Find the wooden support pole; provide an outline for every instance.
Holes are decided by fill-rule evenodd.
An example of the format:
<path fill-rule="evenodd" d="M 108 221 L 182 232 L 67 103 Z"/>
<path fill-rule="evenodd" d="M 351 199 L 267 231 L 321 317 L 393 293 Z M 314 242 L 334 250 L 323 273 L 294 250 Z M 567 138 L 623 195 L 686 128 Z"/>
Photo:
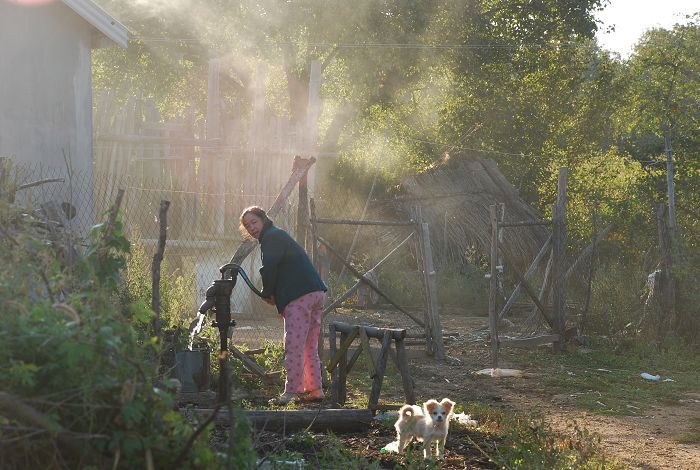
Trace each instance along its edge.
<path fill-rule="evenodd" d="M 530 265 L 523 277 L 527 282 L 533 276 L 536 271 L 537 267 L 546 253 L 549 251 L 551 244 L 552 237 L 550 235 Z M 502 309 L 498 316 L 499 320 L 503 319 L 507 314 L 520 293 L 522 286 L 520 282 L 518 284 Z"/>
<path fill-rule="evenodd" d="M 310 251 L 307 238 L 307 231 L 309 224 L 308 176 L 308 172 L 303 174 L 298 184 L 298 202 L 296 222 L 296 241 L 308 252 Z"/>
<path fill-rule="evenodd" d="M 361 327 L 359 332 L 360 334 L 361 345 L 361 349 L 365 351 L 367 359 L 367 364 L 369 377 L 373 378 L 376 373 L 375 361 L 369 342 L 369 337 L 367 333 L 366 327 Z"/>
<path fill-rule="evenodd" d="M 568 171 L 563 167 L 559 169 L 557 192 L 557 200 L 553 212 L 553 271 L 554 293 L 553 298 L 555 331 L 559 336 L 559 340 L 555 345 L 555 349 L 559 352 L 563 352 L 565 347 L 566 313 L 565 275 L 566 271 L 567 237 L 566 229 L 567 181 Z"/>
<path fill-rule="evenodd" d="M 670 325 L 677 326 L 676 307 L 676 300 L 675 284 L 673 276 L 672 243 L 672 231 L 666 216 L 668 209 L 665 203 L 659 201 L 656 212 L 660 254 L 661 281 L 660 290 L 661 296 L 660 303 L 662 316 L 657 328 L 657 343 L 663 342 L 664 337 L 667 333 Z"/>
<path fill-rule="evenodd" d="M 415 400 L 416 400 L 413 380 L 410 374 L 404 340 L 396 340 L 395 343 L 397 358 L 398 368 L 401 374 L 404 391 L 406 398 L 406 403 L 411 404 L 415 404 Z"/>
<path fill-rule="evenodd" d="M 338 370 L 335 368 L 331 375 L 331 399 L 333 404 L 337 405 L 339 402 L 339 395 Z M 337 350 L 337 346 L 336 329 L 333 323 L 330 323 L 328 327 L 329 331 L 328 335 L 329 347 L 329 352 L 332 358 L 334 356 Z"/>
<path fill-rule="evenodd" d="M 342 406 L 347 402 L 347 366 L 348 362 L 347 353 L 347 349 L 342 353 L 338 362 L 338 390 L 339 402 Z M 350 334 L 346 333 L 340 333 L 340 341 L 341 345 L 338 352 L 342 349 L 342 345 L 346 343 Z"/>
<path fill-rule="evenodd" d="M 491 226 L 491 239 L 490 262 L 490 277 L 489 306 L 489 328 L 491 339 L 491 365 L 493 369 L 498 368 L 498 340 L 496 303 L 497 291 L 497 276 L 498 248 L 498 218 L 496 205 L 489 205 L 489 211 Z"/>
<path fill-rule="evenodd" d="M 429 348 L 429 353 L 433 353 L 438 359 L 444 359 L 445 357 L 441 323 L 439 314 L 437 294 L 436 272 L 434 267 L 432 255 L 432 250 L 430 241 L 429 228 L 427 223 L 421 223 L 419 228 L 420 232 L 421 247 L 423 252 L 424 266 L 424 274 L 428 291 L 428 317 L 426 323 L 426 336 L 428 340 Z"/>
<path fill-rule="evenodd" d="M 164 252 L 166 243 L 167 229 L 167 212 L 171 201 L 161 200 L 159 211 L 159 222 L 160 226 L 159 233 L 158 246 L 156 252 L 153 257 L 152 264 L 152 309 L 155 313 L 152 321 L 152 325 L 156 336 L 160 342 L 161 336 L 160 309 L 160 292 L 161 264 L 164 258 Z"/>
<path fill-rule="evenodd" d="M 378 361 L 376 373 L 374 377 L 368 403 L 368 408 L 372 409 L 377 406 L 382 384 L 383 382 L 391 341 L 391 332 L 386 331 L 382 340 L 382 346 Z"/>

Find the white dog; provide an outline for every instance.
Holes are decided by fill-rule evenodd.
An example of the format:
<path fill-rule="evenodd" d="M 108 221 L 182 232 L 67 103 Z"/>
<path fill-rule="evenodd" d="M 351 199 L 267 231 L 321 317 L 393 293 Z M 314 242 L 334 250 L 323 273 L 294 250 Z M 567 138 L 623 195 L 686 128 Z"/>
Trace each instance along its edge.
<path fill-rule="evenodd" d="M 437 459 L 443 459 L 445 443 L 449 429 L 449 421 L 452 416 L 455 403 L 446 397 L 440 402 L 432 399 L 425 402 L 422 409 L 415 405 L 404 405 L 399 411 L 399 418 L 395 424 L 395 429 L 397 430 L 398 450 L 401 454 L 413 438 L 423 442 L 423 453 L 425 459 L 432 457 L 432 446 L 433 442 L 437 443 Z"/>

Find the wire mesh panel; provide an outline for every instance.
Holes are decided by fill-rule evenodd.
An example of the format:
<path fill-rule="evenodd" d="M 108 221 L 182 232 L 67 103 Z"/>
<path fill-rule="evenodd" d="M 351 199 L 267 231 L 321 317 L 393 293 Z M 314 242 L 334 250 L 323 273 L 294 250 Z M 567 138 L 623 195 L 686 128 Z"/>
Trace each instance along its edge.
<path fill-rule="evenodd" d="M 398 225 L 410 221 L 409 215 L 396 210 L 392 202 L 373 199 L 364 199 L 351 191 L 336 188 L 332 195 L 320 195 L 314 199 L 317 219 L 324 221 L 316 224 L 316 233 L 326 241 L 330 247 L 320 245 L 317 262 L 328 286 L 327 305 L 343 297 L 350 288 L 357 287 L 340 306 L 329 311 L 325 317 L 323 327 L 325 332 L 329 321 L 335 321 L 387 328 L 404 328 L 417 333 L 423 333 L 423 327 L 396 308 L 395 304 L 422 320 L 425 316 L 425 302 L 421 274 L 418 268 L 416 252 L 418 238 L 409 236 L 415 231 L 415 224 Z M 386 296 L 382 296 L 364 284 L 357 286 L 359 279 L 353 269 L 373 281 Z M 362 221 L 367 224 L 355 224 L 351 221 Z M 344 219 L 347 223 L 330 223 Z"/>

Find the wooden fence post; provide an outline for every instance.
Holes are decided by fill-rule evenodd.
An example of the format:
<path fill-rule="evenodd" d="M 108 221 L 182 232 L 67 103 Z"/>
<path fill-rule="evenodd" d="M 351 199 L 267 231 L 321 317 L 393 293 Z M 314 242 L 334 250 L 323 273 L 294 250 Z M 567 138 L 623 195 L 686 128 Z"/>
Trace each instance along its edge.
<path fill-rule="evenodd" d="M 498 287 L 497 275 L 498 251 L 498 218 L 496 205 L 489 205 L 489 211 L 491 227 L 490 273 L 489 308 L 489 328 L 491 339 L 491 364 L 493 369 L 497 369 L 499 364 L 498 359 L 498 340 L 496 303 Z"/>
<path fill-rule="evenodd" d="M 440 320 L 437 294 L 436 273 L 433 262 L 432 251 L 428 224 L 423 222 L 420 227 L 421 238 L 420 238 L 423 252 L 424 264 L 424 273 L 428 290 L 429 305 L 428 312 L 429 317 L 426 322 L 426 326 L 430 325 L 428 330 L 429 332 L 428 341 L 432 343 L 432 350 L 438 359 L 445 359 L 442 328 Z"/>
<path fill-rule="evenodd" d="M 669 325 L 677 326 L 675 299 L 675 284 L 672 273 L 673 268 L 672 255 L 672 232 L 666 219 L 667 207 L 664 202 L 659 202 L 657 206 L 657 222 L 661 260 L 660 264 L 661 270 L 661 279 L 660 290 L 661 296 L 660 303 L 662 312 L 661 317 L 657 326 L 657 342 L 661 342 L 668 331 Z"/>
<path fill-rule="evenodd" d="M 554 311 L 554 322 L 559 339 L 555 344 L 555 350 L 559 352 L 563 352 L 565 347 L 566 337 L 565 333 L 566 327 L 566 297 L 565 293 L 566 271 L 567 237 L 566 229 L 567 179 L 568 173 L 566 168 L 563 167 L 559 169 L 556 204 L 553 209 L 553 277 L 554 293 L 553 297 Z"/>

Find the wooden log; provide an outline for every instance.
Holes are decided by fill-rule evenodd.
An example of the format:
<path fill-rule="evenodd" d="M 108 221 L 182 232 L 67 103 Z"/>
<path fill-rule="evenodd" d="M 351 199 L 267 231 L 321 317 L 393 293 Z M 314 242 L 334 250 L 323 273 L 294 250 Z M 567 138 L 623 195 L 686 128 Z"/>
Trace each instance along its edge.
<path fill-rule="evenodd" d="M 293 432 L 307 429 L 316 432 L 326 432 L 331 431 L 335 433 L 364 431 L 368 429 L 372 421 L 372 412 L 368 409 L 315 409 L 313 410 L 248 410 L 243 413 L 253 428 L 259 431 L 280 432 Z M 215 419 L 215 424 L 227 426 L 231 423 L 230 415 L 227 410 L 220 410 Z M 206 409 L 198 409 L 194 411 L 200 420 L 205 419 L 211 415 L 214 410 Z"/>
<path fill-rule="evenodd" d="M 546 344 L 550 344 L 559 341 L 559 335 L 555 334 L 549 335 L 543 335 L 534 337 L 526 338 L 513 338 L 503 339 L 499 341 L 500 345 L 510 347 L 521 347 L 525 348 L 534 347 Z"/>
<path fill-rule="evenodd" d="M 497 286 L 497 272 L 498 248 L 498 226 L 497 205 L 489 205 L 489 211 L 491 226 L 491 239 L 490 262 L 490 280 L 489 303 L 489 328 L 491 339 L 491 364 L 493 369 L 498 369 L 498 341 L 497 318 L 496 308 Z"/>
<path fill-rule="evenodd" d="M 376 373 L 374 377 L 368 403 L 368 408 L 372 409 L 372 407 L 377 405 L 384 377 L 391 341 L 391 335 L 389 331 L 386 331 L 382 340 L 382 348 L 379 357 Z"/>
<path fill-rule="evenodd" d="M 367 326 L 363 326 L 366 334 L 370 337 L 382 340 L 386 332 L 390 333 L 392 339 L 399 340 L 406 337 L 406 329 L 389 329 Z M 338 321 L 334 321 L 330 323 L 338 331 L 350 334 L 356 327 L 355 325 L 350 325 L 350 324 Z"/>

